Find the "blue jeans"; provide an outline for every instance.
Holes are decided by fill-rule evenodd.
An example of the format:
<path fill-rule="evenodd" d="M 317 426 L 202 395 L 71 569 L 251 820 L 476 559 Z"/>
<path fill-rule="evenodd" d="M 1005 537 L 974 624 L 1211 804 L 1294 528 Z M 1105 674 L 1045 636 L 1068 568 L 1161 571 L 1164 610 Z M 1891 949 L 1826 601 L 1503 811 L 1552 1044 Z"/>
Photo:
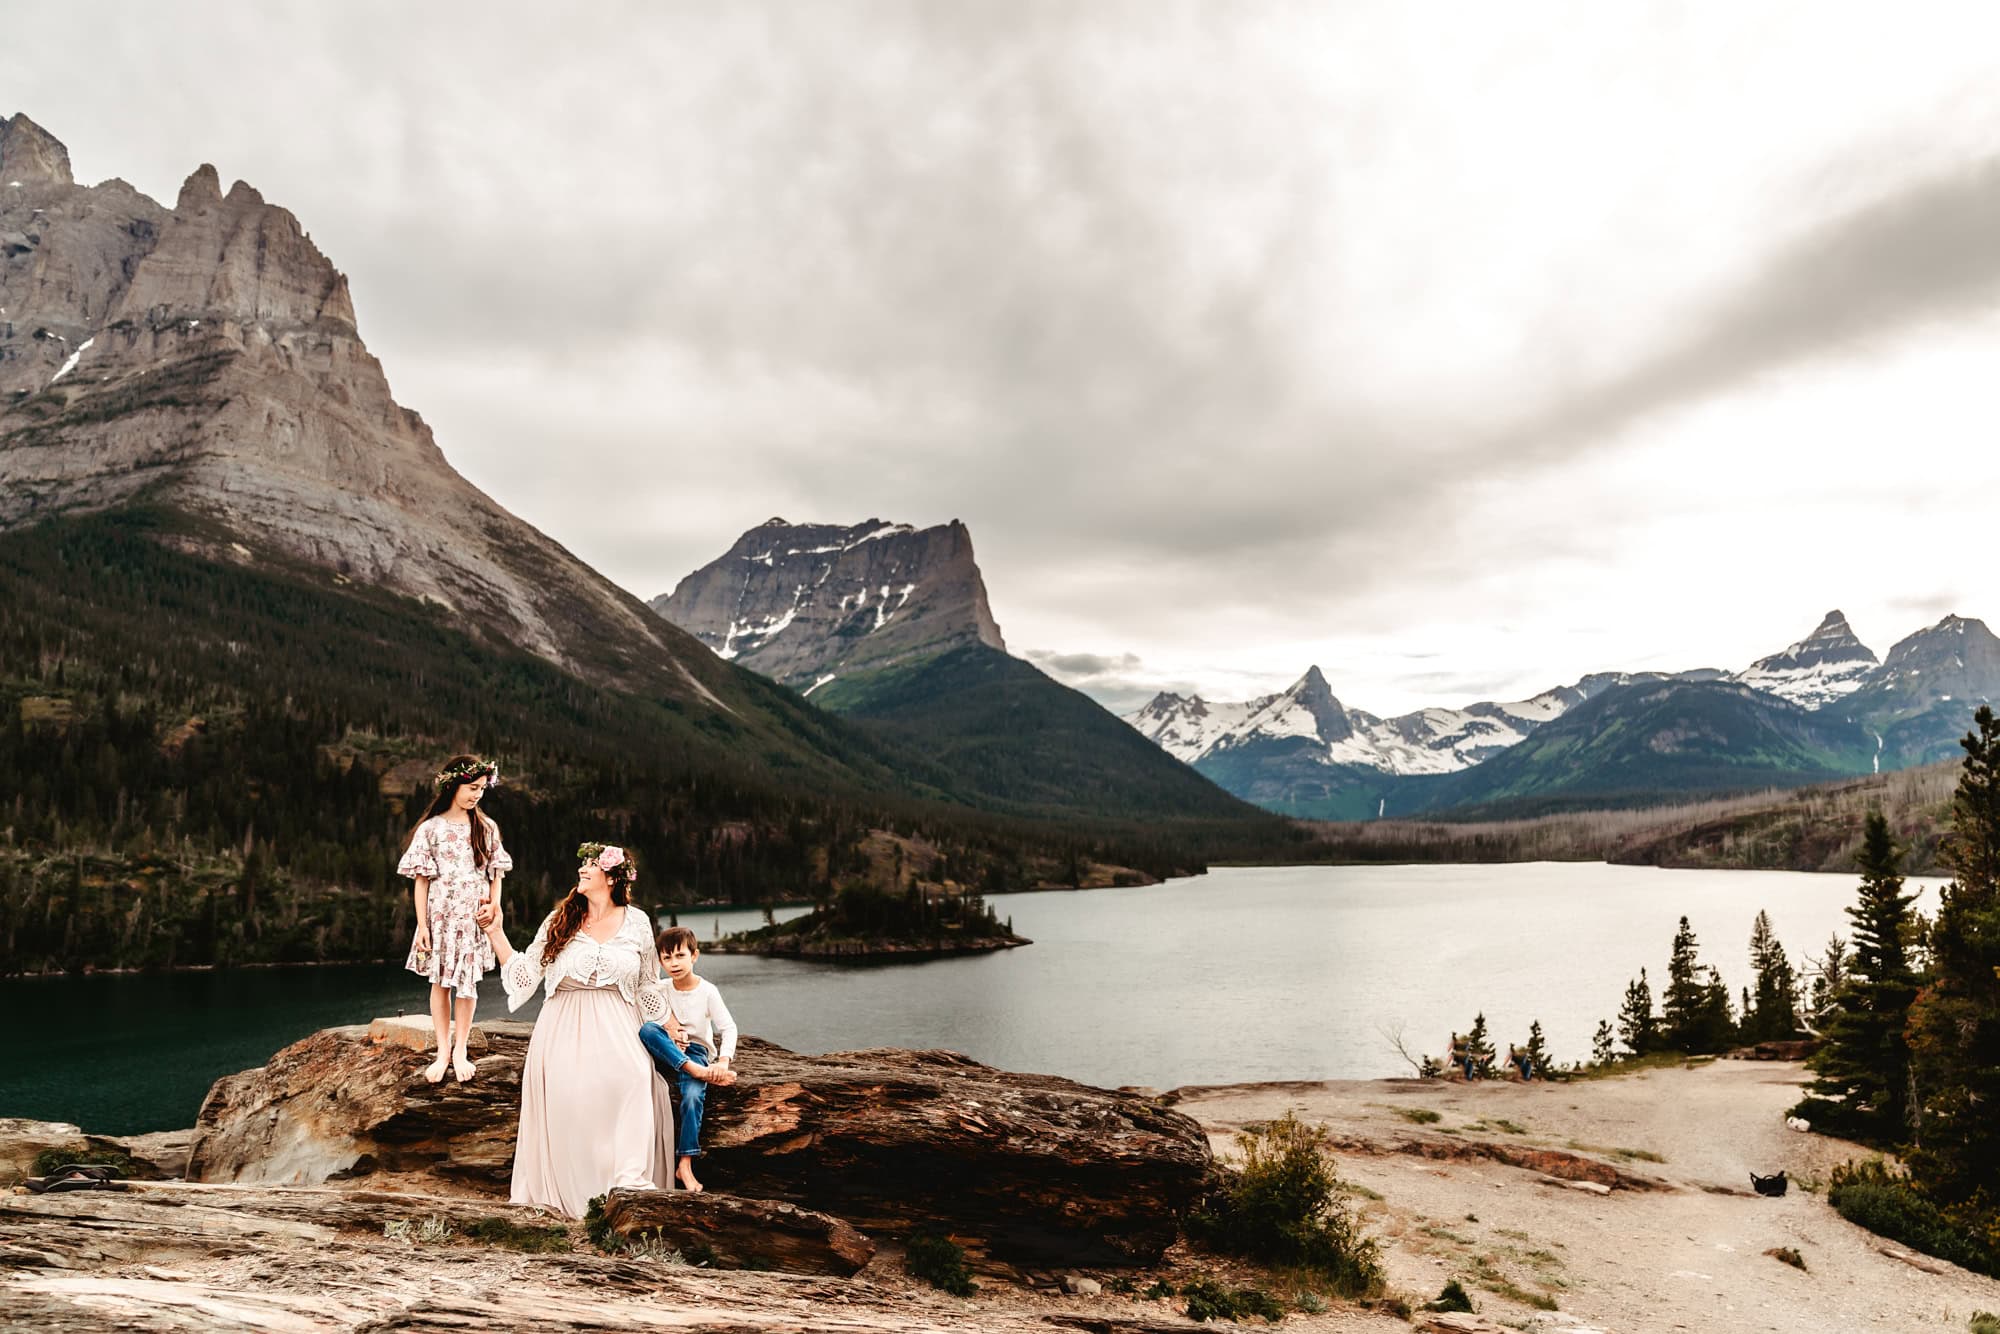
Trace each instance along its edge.
<path fill-rule="evenodd" d="M 700 1155 L 699 1137 L 708 1084 L 684 1073 L 682 1067 L 690 1060 L 705 1066 L 710 1064 L 710 1053 L 702 1043 L 691 1043 L 684 1049 L 677 1045 L 661 1025 L 647 1021 L 639 1030 L 640 1040 L 660 1072 L 676 1085 L 676 1158 L 690 1158 Z"/>

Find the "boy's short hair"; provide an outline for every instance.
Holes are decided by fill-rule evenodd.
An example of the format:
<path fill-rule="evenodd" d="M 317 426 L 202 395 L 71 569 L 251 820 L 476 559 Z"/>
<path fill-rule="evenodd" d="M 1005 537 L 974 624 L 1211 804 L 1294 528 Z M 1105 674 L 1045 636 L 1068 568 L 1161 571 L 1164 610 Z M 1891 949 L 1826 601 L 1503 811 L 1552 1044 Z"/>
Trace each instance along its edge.
<path fill-rule="evenodd" d="M 684 946 L 691 954 L 698 953 L 698 942 L 695 932 L 690 928 L 683 926 L 667 926 L 659 930 L 656 936 L 656 947 L 659 954 L 663 956 L 670 954 Z"/>

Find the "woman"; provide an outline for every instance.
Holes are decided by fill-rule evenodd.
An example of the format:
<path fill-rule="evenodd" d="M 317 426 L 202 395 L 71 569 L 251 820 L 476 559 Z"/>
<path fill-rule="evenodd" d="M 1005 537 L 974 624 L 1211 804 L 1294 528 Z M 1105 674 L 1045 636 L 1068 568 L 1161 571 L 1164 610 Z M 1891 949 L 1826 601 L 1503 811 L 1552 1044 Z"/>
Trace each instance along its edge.
<path fill-rule="evenodd" d="M 579 848 L 578 882 L 543 922 L 526 951 L 514 952 L 496 915 L 483 909 L 485 932 L 498 957 L 511 1011 L 519 1008 L 540 983 L 547 998 L 533 1031 L 522 1074 L 522 1097 L 510 1199 L 582 1218 L 590 1199 L 616 1187 L 652 1188 L 673 1179 L 672 1093 L 656 1074 L 636 1034 L 642 1021 L 666 1022 L 669 1006 L 661 985 L 649 918 L 628 903 L 637 868 L 623 848 L 588 842 Z"/>

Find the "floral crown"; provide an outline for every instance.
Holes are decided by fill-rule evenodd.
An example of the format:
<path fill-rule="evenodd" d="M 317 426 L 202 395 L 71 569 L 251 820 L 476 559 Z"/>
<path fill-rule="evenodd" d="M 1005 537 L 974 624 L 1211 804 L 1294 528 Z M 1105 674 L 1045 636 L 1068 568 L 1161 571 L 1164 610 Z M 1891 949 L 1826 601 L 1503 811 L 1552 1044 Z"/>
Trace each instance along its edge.
<path fill-rule="evenodd" d="M 474 758 L 459 761 L 446 767 L 435 775 L 435 783 L 441 789 L 455 782 L 471 779 L 483 773 L 488 776 L 489 784 L 498 785 L 499 777 L 497 766 L 491 761 Z"/>
<path fill-rule="evenodd" d="M 602 870 L 608 873 L 622 866 L 626 868 L 627 882 L 636 881 L 636 866 L 622 847 L 595 842 L 585 842 L 577 848 L 577 858 L 580 864 L 595 864 Z"/>

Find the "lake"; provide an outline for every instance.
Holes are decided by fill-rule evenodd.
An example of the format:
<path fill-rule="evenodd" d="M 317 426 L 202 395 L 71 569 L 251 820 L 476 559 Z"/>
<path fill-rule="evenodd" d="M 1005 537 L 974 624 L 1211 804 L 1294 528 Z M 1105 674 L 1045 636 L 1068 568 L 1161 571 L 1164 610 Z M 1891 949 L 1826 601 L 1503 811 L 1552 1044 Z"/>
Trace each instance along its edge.
<path fill-rule="evenodd" d="M 1677 871 L 1572 862 L 1486 866 L 1231 868 L 1144 888 L 1006 895 L 992 902 L 1035 945 L 992 955 L 875 966 L 705 955 L 699 970 L 720 985 L 743 1030 L 807 1053 L 875 1045 L 951 1048 L 1000 1067 L 1055 1073 L 1106 1086 L 1375 1077 L 1407 1073 L 1385 1034 L 1401 1028 L 1412 1051 L 1438 1052 L 1482 1010 L 1501 1051 L 1537 1018 L 1557 1059 L 1584 1059 L 1598 1020 L 1615 1018 L 1627 982 L 1646 966 L 1658 1000 L 1677 918 L 1684 913 L 1735 997 L 1752 980 L 1747 945 L 1754 914 L 1764 908 L 1797 967 L 1833 934 L 1846 936 L 1856 877 L 1783 872 Z M 214 1078 L 255 1065 L 314 1029 L 427 1009 L 422 983 L 392 966 L 376 965 L 0 981 L 0 1001 L 14 1017 L 0 1069 L 0 1115 L 72 1122 L 102 1134 L 188 1127 Z M 755 925 L 758 913 L 693 911 L 680 918 L 703 935 Z M 506 1017 L 497 977 L 482 985 L 479 1019 Z M 1935 910 L 1937 880 L 1915 880 L 1925 912 Z"/>

